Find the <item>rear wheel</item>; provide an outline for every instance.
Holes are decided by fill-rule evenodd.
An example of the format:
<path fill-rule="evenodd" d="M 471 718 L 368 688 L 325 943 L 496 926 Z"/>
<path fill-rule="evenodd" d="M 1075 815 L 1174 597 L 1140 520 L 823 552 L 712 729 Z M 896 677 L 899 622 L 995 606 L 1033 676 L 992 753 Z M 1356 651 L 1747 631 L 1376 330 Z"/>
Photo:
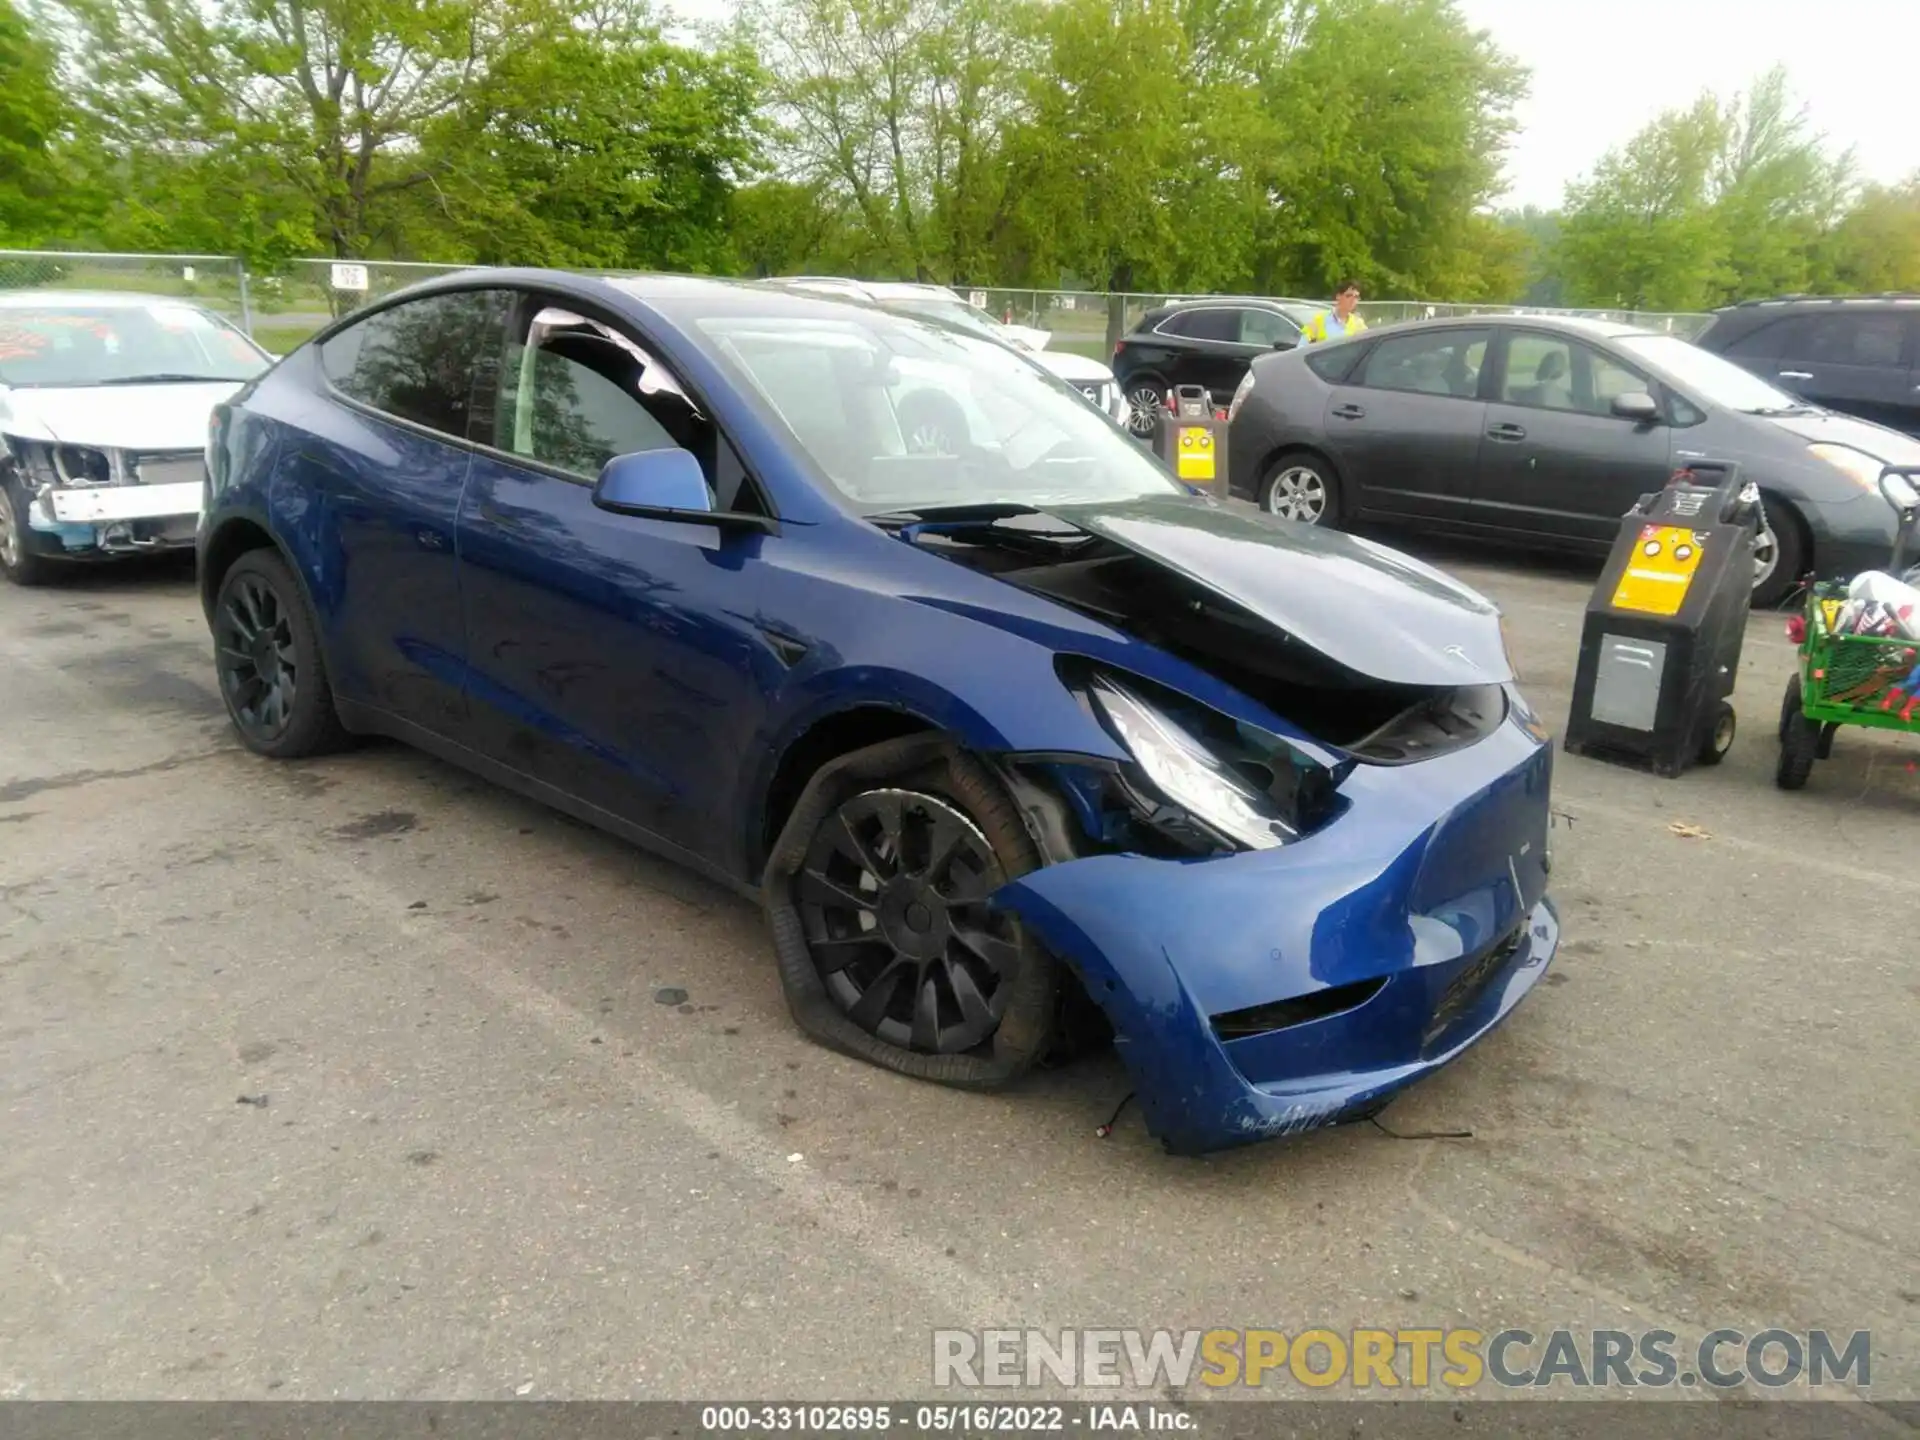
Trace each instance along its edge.
<path fill-rule="evenodd" d="M 1168 388 L 1166 382 L 1153 373 L 1142 373 L 1127 382 L 1126 397 L 1129 409 L 1128 430 L 1136 438 L 1150 440 L 1157 434 L 1160 417 L 1165 407 L 1165 399 Z"/>
<path fill-rule="evenodd" d="M 34 549 L 27 518 L 28 501 L 21 486 L 11 477 L 0 478 L 0 569 L 12 583 L 25 587 L 37 586 L 47 582 L 55 563 Z"/>
<path fill-rule="evenodd" d="M 220 690 L 232 722 L 246 747 L 269 758 L 295 759 L 339 749 L 350 739 L 337 714 L 314 623 L 292 572 L 275 551 L 258 548 L 241 555 L 223 577 L 215 599 L 213 625 Z"/>
<path fill-rule="evenodd" d="M 1258 492 L 1259 505 L 1270 515 L 1311 525 L 1336 525 L 1340 513 L 1338 480 L 1329 464 L 1317 456 L 1302 451 L 1281 456 L 1270 469 Z"/>
<path fill-rule="evenodd" d="M 1789 680 L 1783 704 L 1780 754 L 1776 772 L 1776 783 L 1781 789 L 1798 790 L 1807 783 L 1817 756 L 1820 738 L 1820 726 L 1805 715 L 1802 708 L 1800 678 L 1796 676 Z"/>

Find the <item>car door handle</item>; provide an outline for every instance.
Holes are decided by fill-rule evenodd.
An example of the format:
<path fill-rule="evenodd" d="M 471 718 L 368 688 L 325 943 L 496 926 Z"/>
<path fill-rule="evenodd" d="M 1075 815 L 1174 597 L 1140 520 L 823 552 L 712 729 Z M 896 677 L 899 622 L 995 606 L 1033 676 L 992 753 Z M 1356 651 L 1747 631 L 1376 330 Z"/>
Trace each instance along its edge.
<path fill-rule="evenodd" d="M 1813 379 L 1812 373 L 1794 370 L 1778 372 L 1778 378 L 1803 381 Z"/>
<path fill-rule="evenodd" d="M 1526 432 L 1523 427 L 1512 423 L 1500 423 L 1489 428 L 1486 433 L 1489 438 L 1499 441 L 1516 441 L 1525 439 Z"/>
<path fill-rule="evenodd" d="M 1356 419 L 1363 418 L 1365 413 L 1364 408 L 1356 404 L 1347 403 L 1336 407 L 1331 412 L 1334 417 L 1344 419 Z"/>

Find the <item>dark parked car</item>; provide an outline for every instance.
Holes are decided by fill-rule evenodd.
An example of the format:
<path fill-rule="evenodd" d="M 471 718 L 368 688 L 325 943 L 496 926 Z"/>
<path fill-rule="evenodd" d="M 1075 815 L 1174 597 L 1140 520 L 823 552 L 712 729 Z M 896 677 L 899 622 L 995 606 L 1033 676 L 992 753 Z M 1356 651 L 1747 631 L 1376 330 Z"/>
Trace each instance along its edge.
<path fill-rule="evenodd" d="M 1370 543 L 1284 524 L 1190 491 L 1069 387 L 996 341 L 865 305 L 715 282 L 496 270 L 428 281 L 335 323 L 215 412 L 198 554 L 219 688 L 242 742 L 260 754 L 291 759 L 370 733 L 397 737 L 698 869 L 765 907 L 777 971 L 796 1021 L 818 1041 L 905 1075 L 976 1089 L 1010 1084 L 1063 1036 L 1113 1034 L 1152 1131 L 1175 1150 L 1205 1150 L 1360 1117 L 1465 1050 L 1512 1011 L 1545 971 L 1559 933 L 1547 892 L 1551 745 L 1517 690 L 1495 607 L 1437 571 Z M 910 452 L 901 407 L 931 387 L 965 410 L 959 453 Z"/>
<path fill-rule="evenodd" d="M 1220 404 L 1225 404 L 1255 358 L 1278 349 L 1295 348 L 1317 307 L 1278 301 L 1222 299 L 1171 304 L 1147 312 L 1137 327 L 1116 345 L 1111 366 L 1130 405 L 1129 429 L 1140 438 L 1153 435 L 1167 393 L 1177 386 L 1205 386 Z"/>
<path fill-rule="evenodd" d="M 1415 322 L 1256 361 L 1230 408 L 1229 477 L 1234 488 L 1277 516 L 1320 525 L 1366 520 L 1598 554 L 1610 548 L 1624 512 L 1693 459 L 1736 460 L 1762 492 L 1766 522 L 1756 560 L 1755 603 L 1775 604 L 1807 573 L 1848 574 L 1886 563 L 1895 521 L 1876 484 L 1885 464 L 1920 464 L 1920 442 L 1889 429 L 1801 402 L 1719 356 L 1672 336 L 1594 321 L 1524 316 L 1478 316 L 1468 320 Z"/>
<path fill-rule="evenodd" d="M 1877 296 L 1860 298 L 1793 297 L 1746 302 L 1717 312 L 1695 341 L 1794 394 L 1822 406 L 1920 436 L 1920 296 Z"/>

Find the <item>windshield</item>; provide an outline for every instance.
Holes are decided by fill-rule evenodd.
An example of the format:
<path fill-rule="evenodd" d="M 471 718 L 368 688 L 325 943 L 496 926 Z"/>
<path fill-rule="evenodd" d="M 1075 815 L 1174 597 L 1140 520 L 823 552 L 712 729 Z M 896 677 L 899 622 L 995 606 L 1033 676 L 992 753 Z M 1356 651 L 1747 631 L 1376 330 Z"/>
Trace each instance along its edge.
<path fill-rule="evenodd" d="M 696 321 L 735 378 L 767 400 L 832 485 L 866 513 L 1007 504 L 1036 506 L 1105 502 L 1186 492 L 1157 462 L 1069 387 L 999 344 L 895 315 L 873 313 L 850 317 L 708 317 Z"/>
<path fill-rule="evenodd" d="M 270 362 L 241 332 L 191 305 L 63 305 L 0 307 L 0 383 L 13 387 L 71 387 L 140 382 L 245 381 L 264 371 Z"/>
<path fill-rule="evenodd" d="M 1625 337 L 1618 342 L 1622 347 L 1665 372 L 1667 378 L 1699 399 L 1731 409 L 1747 412 L 1804 409 L 1805 403 L 1762 380 L 1733 363 L 1686 340 L 1664 335 Z"/>

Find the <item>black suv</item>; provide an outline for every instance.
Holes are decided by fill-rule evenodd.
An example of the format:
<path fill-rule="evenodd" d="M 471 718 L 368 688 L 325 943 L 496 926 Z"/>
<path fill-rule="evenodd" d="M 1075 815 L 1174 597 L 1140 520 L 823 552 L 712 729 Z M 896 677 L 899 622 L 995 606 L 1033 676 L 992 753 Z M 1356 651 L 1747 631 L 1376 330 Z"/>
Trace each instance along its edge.
<path fill-rule="evenodd" d="M 1817 404 L 1920 436 L 1920 295 L 1833 298 L 1796 296 L 1746 302 L 1717 311 L 1695 341 L 1782 388 Z"/>
<path fill-rule="evenodd" d="M 1130 407 L 1129 427 L 1136 436 L 1151 437 L 1168 391 L 1178 386 L 1199 385 L 1208 388 L 1217 406 L 1226 406 L 1254 358 L 1270 351 L 1296 348 L 1304 328 L 1322 307 L 1276 301 L 1222 298 L 1170 304 L 1148 311 L 1134 330 L 1116 345 L 1111 366 Z"/>

